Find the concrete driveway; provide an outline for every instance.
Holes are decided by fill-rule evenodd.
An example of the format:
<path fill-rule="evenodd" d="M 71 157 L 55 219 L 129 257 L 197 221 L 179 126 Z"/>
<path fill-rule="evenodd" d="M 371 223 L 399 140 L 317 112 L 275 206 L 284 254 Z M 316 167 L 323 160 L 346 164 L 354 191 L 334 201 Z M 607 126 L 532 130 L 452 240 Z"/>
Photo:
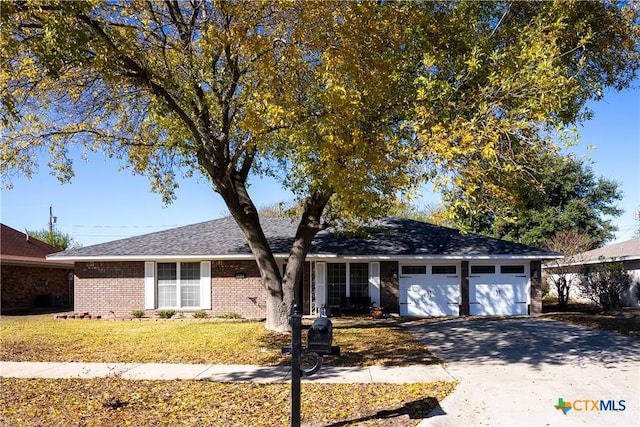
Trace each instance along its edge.
<path fill-rule="evenodd" d="M 640 426 L 640 340 L 620 335 L 550 320 L 531 318 L 518 318 L 506 320 L 452 320 L 426 324 L 414 323 L 406 327 L 445 363 L 445 368 L 459 384 L 456 390 L 419 426 Z M 566 412 L 555 407 L 567 406 Z"/>

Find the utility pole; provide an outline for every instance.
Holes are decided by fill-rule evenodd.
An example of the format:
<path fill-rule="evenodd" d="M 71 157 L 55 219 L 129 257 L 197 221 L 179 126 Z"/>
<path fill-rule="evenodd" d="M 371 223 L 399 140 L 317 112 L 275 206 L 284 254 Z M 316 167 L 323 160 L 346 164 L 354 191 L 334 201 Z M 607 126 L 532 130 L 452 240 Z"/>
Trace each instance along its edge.
<path fill-rule="evenodd" d="M 57 221 L 57 217 L 53 216 L 53 212 L 52 207 L 51 205 L 49 211 L 50 211 L 49 224 L 49 234 L 52 235 L 53 235 L 53 229 L 54 225 Z"/>

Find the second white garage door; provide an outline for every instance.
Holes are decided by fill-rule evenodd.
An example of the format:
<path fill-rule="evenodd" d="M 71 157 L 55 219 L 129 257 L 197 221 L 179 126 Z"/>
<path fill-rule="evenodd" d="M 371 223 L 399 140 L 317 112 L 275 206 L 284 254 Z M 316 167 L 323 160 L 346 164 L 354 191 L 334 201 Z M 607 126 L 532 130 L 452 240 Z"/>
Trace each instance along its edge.
<path fill-rule="evenodd" d="M 514 265 L 472 265 L 470 267 L 469 283 L 470 287 L 470 315 L 526 315 L 528 311 L 528 266 L 522 264 Z"/>
<path fill-rule="evenodd" d="M 406 316 L 426 317 L 433 316 L 459 316 L 459 306 L 461 299 L 459 267 L 455 265 L 402 265 L 401 270 L 401 275 L 399 280 L 400 314 Z"/>

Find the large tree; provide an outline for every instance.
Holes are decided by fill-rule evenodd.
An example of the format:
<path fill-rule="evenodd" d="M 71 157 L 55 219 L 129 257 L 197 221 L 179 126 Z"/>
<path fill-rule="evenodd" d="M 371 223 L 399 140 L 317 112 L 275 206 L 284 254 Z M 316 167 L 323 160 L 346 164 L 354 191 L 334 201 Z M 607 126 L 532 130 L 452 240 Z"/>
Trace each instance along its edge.
<path fill-rule="evenodd" d="M 477 233 L 488 235 L 539 247 L 559 249 L 556 239 L 559 233 L 578 232 L 586 238 L 589 244 L 580 248 L 579 252 L 600 247 L 614 236 L 616 228 L 611 222 L 611 217 L 619 216 L 622 212 L 615 204 L 623 197 L 615 181 L 596 176 L 586 160 L 568 156 L 555 155 L 546 157 L 545 163 L 535 174 L 536 180 L 515 189 L 520 194 L 519 203 L 511 203 L 487 193 L 484 199 L 485 205 L 473 215 L 467 214 L 469 208 L 453 207 L 451 202 L 448 207 L 456 211 L 457 225 Z M 575 255 L 569 246 L 566 250 L 566 255 Z M 466 197 L 458 191 L 456 196 L 449 199 Z"/>
<path fill-rule="evenodd" d="M 14 174 L 32 175 L 37 150 L 48 149 L 52 159 L 50 165 L 62 181 L 74 176 L 67 153 L 72 144 L 125 159 L 133 172 L 150 176 L 152 188 L 170 202 L 174 196 L 176 173 L 203 173 L 224 200 L 253 251 L 267 289 L 267 328 L 285 331 L 295 283 L 313 236 L 330 222 L 347 224 L 384 214 L 388 206 L 426 179 L 434 179 L 440 188 L 457 187 L 474 194 L 480 186 L 497 194 L 512 195 L 510 175 L 519 172 L 524 182 L 537 165 L 531 161 L 558 148 L 549 136 L 552 131 L 584 119 L 584 102 L 599 97 L 606 86 L 626 87 L 638 68 L 638 32 L 636 12 L 607 3 L 493 2 L 307 2 L 95 1 L 3 2 L 2 6 L 0 95 L 2 99 L 2 173 L 7 185 Z M 279 271 L 246 188 L 251 174 L 272 174 L 299 196 L 303 207 L 284 278 Z"/>

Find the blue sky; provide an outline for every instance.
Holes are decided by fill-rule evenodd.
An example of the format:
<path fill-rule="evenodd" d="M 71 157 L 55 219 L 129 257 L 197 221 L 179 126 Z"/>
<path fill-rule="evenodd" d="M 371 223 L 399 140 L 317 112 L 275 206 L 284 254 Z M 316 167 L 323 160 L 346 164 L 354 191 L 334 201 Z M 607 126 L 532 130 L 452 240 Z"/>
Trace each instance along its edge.
<path fill-rule="evenodd" d="M 204 179 L 181 180 L 177 195 L 177 200 L 166 207 L 158 194 L 151 193 L 147 177 L 131 175 L 128 171 L 118 172 L 119 162 L 92 154 L 89 162 L 75 161 L 75 177 L 71 183 L 62 185 L 50 174 L 45 161 L 40 164 L 39 172 L 30 180 L 15 177 L 12 181 L 14 188 L 1 191 L 1 223 L 21 231 L 28 229 L 42 229 L 48 227 L 50 205 L 57 219 L 56 229 L 71 236 L 84 246 L 194 223 L 225 216 L 227 211 L 223 202 Z M 638 223 L 633 212 L 640 209 L 640 82 L 636 80 L 634 88 L 619 92 L 608 92 L 603 100 L 589 105 L 595 114 L 593 119 L 579 127 L 581 138 L 579 146 L 570 149 L 578 156 L 586 156 L 594 161 L 593 168 L 597 175 L 619 182 L 625 198 L 618 204 L 625 212 L 613 221 L 619 228 L 615 241 L 632 239 Z M 250 193 L 258 207 L 292 199 L 292 193 L 283 190 L 274 180 L 253 178 Z M 432 194 L 423 194 L 424 201 L 437 201 L 438 197 Z M 587 146 L 596 146 L 595 150 L 588 151 Z"/>

